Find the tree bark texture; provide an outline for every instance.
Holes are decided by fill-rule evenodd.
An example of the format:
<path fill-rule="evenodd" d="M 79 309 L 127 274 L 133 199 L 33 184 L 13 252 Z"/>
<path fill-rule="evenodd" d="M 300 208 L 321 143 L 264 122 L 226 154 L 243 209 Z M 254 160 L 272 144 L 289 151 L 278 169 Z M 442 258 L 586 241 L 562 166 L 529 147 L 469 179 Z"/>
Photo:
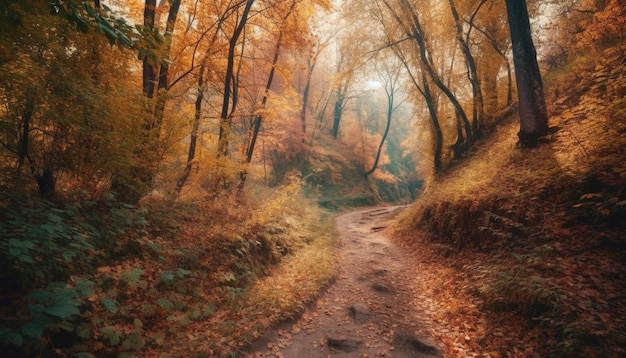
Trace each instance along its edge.
<path fill-rule="evenodd" d="M 143 67 L 142 78 L 144 95 L 148 98 L 153 99 L 154 93 L 156 73 L 153 61 L 146 55 L 143 59 Z M 144 10 L 144 25 L 145 31 L 153 31 L 156 13 L 156 0 L 146 0 Z"/>
<path fill-rule="evenodd" d="M 541 77 L 537 61 L 535 48 L 532 39 L 529 18 L 525 0 L 506 0 L 513 51 L 515 74 L 518 92 L 520 121 L 520 131 L 518 135 L 522 146 L 527 147 L 535 147 L 539 138 L 547 134 L 548 128 L 548 118 Z"/>
<path fill-rule="evenodd" d="M 159 131 L 163 120 L 166 101 L 166 92 L 169 88 L 168 77 L 169 79 L 169 65 L 167 61 L 161 61 L 158 75 L 157 98 L 155 106 L 154 115 L 153 127 Z M 173 0 L 171 3 L 165 30 L 165 35 L 166 45 L 165 54 L 169 57 L 171 46 L 173 33 L 180 6 L 182 0 Z"/>

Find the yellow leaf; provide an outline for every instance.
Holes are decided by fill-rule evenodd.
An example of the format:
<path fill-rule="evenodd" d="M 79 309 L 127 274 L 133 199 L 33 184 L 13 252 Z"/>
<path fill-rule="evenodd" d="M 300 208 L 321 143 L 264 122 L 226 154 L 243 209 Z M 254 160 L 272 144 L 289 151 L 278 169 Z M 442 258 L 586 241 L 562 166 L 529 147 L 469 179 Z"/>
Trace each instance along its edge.
<path fill-rule="evenodd" d="M 596 193 L 585 193 L 587 194 L 583 194 L 580 198 L 580 200 L 590 199 L 593 198 L 600 197 L 603 195 Z"/>
<path fill-rule="evenodd" d="M 569 119 L 574 117 L 574 115 L 569 109 L 562 112 L 561 117 L 564 119 Z"/>

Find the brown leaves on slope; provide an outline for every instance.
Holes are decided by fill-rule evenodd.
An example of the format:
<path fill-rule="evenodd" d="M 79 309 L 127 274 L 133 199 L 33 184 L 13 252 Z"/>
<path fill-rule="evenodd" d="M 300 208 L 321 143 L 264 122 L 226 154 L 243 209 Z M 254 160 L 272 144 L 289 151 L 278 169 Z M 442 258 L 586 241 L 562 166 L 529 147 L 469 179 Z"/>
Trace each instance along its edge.
<path fill-rule="evenodd" d="M 406 250 L 413 253 L 415 275 L 412 283 L 419 299 L 414 302 L 415 306 L 429 316 L 437 324 L 429 329 L 429 333 L 436 337 L 445 345 L 447 357 L 529 357 L 540 356 L 543 351 L 539 344 L 540 330 L 532 328 L 529 321 L 511 312 L 485 312 L 483 299 L 476 294 L 482 281 L 481 277 L 468 274 L 469 268 L 482 261 L 478 259 L 470 260 L 457 255 L 447 258 L 443 257 L 450 250 L 417 237 L 402 237 L 401 241 Z"/>
<path fill-rule="evenodd" d="M 440 323 L 434 330 L 448 346 L 450 356 L 523 357 L 565 356 L 574 357 L 616 357 L 626 355 L 626 295 L 622 292 L 626 284 L 626 243 L 623 235 L 626 193 L 626 133 L 624 92 L 626 76 L 623 72 L 623 46 L 605 50 L 600 60 L 577 63 L 576 78 L 566 77 L 554 82 L 550 88 L 551 125 L 558 129 L 547 142 L 532 150 L 520 151 L 498 138 L 481 147 L 467 166 L 454 169 L 451 174 L 434 185 L 401 220 L 402 232 L 398 237 L 416 257 L 416 285 L 423 293 L 423 309 Z M 507 135 L 513 134 L 517 127 L 514 122 L 502 128 Z"/>

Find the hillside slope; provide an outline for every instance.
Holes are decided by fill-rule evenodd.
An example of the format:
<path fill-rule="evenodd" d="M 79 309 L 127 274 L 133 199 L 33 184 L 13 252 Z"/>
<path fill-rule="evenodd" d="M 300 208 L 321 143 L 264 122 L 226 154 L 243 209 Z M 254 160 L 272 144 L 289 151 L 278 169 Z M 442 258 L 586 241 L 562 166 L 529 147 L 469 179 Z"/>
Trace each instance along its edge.
<path fill-rule="evenodd" d="M 445 328 L 437 333 L 452 351 L 483 356 L 623 356 L 626 352 L 626 241 L 626 82 L 624 70 L 626 48 L 622 45 L 585 59 L 580 59 L 547 78 L 546 93 L 554 134 L 537 148 L 521 150 L 516 146 L 517 118 L 511 118 L 497 128 L 494 135 L 482 143 L 470 159 L 430 185 L 422 197 L 397 221 L 395 237 L 430 270 L 431 279 L 419 284 L 432 301 L 424 303 L 426 310 Z"/>
<path fill-rule="evenodd" d="M 318 204 L 325 209 L 336 210 L 365 206 L 372 206 L 383 202 L 390 203 L 398 202 L 409 199 L 414 191 L 418 191 L 421 187 L 421 181 L 412 181 L 406 178 L 397 178 L 399 182 L 387 182 L 377 179 L 372 176 L 364 177 L 363 170 L 351 149 L 341 139 L 335 139 L 325 133 L 317 139 L 321 142 L 312 148 L 307 159 L 300 168 L 307 186 L 309 196 L 317 199 Z"/>

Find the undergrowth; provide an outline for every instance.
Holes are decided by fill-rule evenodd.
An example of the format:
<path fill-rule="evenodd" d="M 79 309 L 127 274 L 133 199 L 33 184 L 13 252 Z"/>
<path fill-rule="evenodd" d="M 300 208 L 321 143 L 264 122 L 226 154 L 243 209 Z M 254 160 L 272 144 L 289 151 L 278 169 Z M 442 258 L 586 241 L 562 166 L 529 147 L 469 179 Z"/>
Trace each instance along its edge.
<path fill-rule="evenodd" d="M 0 318 L 0 342 L 11 355 L 22 347 L 27 354 L 33 354 L 63 343 L 55 339 L 70 331 L 84 338 L 89 335 L 84 324 L 80 319 L 92 290 L 93 282 L 80 273 L 92 271 L 104 261 L 120 253 L 125 240 L 120 240 L 120 236 L 137 237 L 143 234 L 146 221 L 145 212 L 126 204 L 117 203 L 112 196 L 99 202 L 87 201 L 59 206 L 37 199 L 28 199 L 6 192 L 6 199 L 0 203 L 0 283 L 6 292 L 1 297 L 3 302 Z"/>
<path fill-rule="evenodd" d="M 106 200 L 55 205 L 44 201 L 7 196 L 0 204 L 0 278 L 3 289 L 0 319 L 0 345 L 6 357 L 72 355 L 77 357 L 193 355 L 225 356 L 233 354 L 271 324 L 298 313 L 300 309 L 332 275 L 333 232 L 330 218 L 302 194 L 300 181 L 294 178 L 290 183 L 247 198 L 223 198 L 211 201 L 200 198 L 178 202 L 167 202 L 151 199 L 136 207 L 116 202 L 112 197 Z M 271 273 L 278 273 L 280 278 L 267 277 Z"/>

